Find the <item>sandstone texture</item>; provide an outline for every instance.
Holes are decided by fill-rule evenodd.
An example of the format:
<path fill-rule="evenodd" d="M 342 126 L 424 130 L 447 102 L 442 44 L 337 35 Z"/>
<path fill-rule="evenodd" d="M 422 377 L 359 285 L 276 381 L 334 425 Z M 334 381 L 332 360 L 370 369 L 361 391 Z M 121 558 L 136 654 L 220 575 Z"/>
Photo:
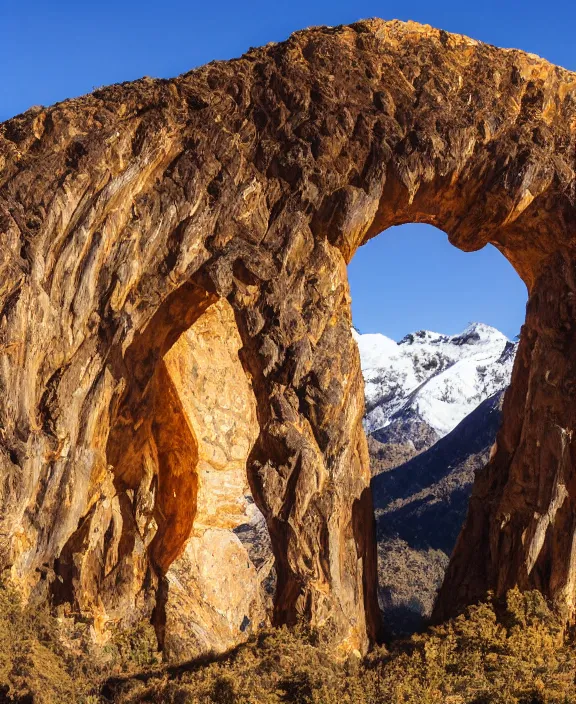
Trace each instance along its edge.
<path fill-rule="evenodd" d="M 234 531 L 259 521 L 262 517 L 254 503 L 247 480 L 246 462 L 258 435 L 255 399 L 250 382 L 244 373 L 238 355 L 241 344 L 232 309 L 225 299 L 220 299 L 176 342 L 164 358 L 168 375 L 177 390 L 183 414 L 189 423 L 198 447 L 198 460 L 195 467 L 187 467 L 195 472 L 197 484 L 194 511 L 175 501 L 179 510 L 190 511 L 194 523 L 183 548 L 163 573 L 166 581 L 163 647 L 168 656 L 177 659 L 210 651 L 224 651 L 268 621 L 266 593 L 263 584 L 273 567 L 269 560 L 262 566 L 252 562 L 249 552 Z M 177 485 L 171 499 L 179 499 Z"/>
<path fill-rule="evenodd" d="M 254 624 L 262 611 L 256 563 L 241 565 L 240 547 L 230 536 L 249 515 L 242 466 L 255 504 L 266 520 L 275 560 L 274 623 L 293 623 L 302 617 L 328 634 L 345 651 L 362 650 L 379 634 L 374 526 L 367 447 L 362 422 L 364 399 L 358 352 L 352 337 L 346 266 L 359 246 L 388 227 L 407 222 L 427 222 L 445 230 L 454 246 L 472 251 L 492 242 L 509 260 L 529 287 L 530 299 L 498 441 L 488 466 L 479 475 L 436 611 L 439 618 L 494 589 L 499 594 L 514 585 L 540 588 L 572 620 L 576 590 L 576 479 L 573 438 L 576 381 L 575 322 L 576 76 L 530 54 L 497 48 L 416 24 L 370 20 L 347 27 L 310 29 L 229 62 L 213 63 L 172 80 L 147 80 L 117 85 L 47 108 L 35 108 L 0 125 L 0 564 L 30 598 L 48 598 L 93 620 L 95 633 L 104 634 L 107 625 L 150 616 L 164 642 L 178 654 L 203 647 L 204 633 L 214 631 L 223 648 L 242 613 Z M 213 309 L 225 299 L 233 314 L 221 322 L 242 346 L 237 353 L 247 382 L 233 381 L 222 398 L 213 398 L 237 342 L 214 354 L 214 374 L 194 370 L 200 343 L 195 324 L 209 334 Z M 249 586 L 224 599 L 215 579 L 232 580 L 232 571 Z"/>

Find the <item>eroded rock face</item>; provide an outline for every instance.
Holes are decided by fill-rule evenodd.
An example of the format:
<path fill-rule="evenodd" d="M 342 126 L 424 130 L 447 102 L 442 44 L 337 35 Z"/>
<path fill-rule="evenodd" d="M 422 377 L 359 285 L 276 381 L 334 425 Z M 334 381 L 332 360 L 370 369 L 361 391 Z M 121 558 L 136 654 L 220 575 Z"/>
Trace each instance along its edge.
<path fill-rule="evenodd" d="M 419 25 L 370 20 L 349 27 L 309 29 L 230 62 L 212 64 L 170 81 L 144 79 L 16 117 L 0 127 L 0 454 L 1 482 L 0 561 L 27 592 L 50 592 L 60 603 L 79 603 L 95 617 L 151 613 L 161 628 L 167 578 L 189 570 L 187 541 L 201 512 L 202 473 L 190 471 L 204 452 L 182 409 L 185 398 L 175 387 L 165 360 L 179 337 L 223 298 L 231 305 L 242 343 L 240 359 L 255 392 L 258 433 L 246 465 L 253 498 L 267 521 L 277 574 L 273 622 L 292 623 L 302 617 L 329 633 L 345 650 L 364 649 L 377 632 L 376 560 L 366 441 L 361 424 L 364 406 L 359 357 L 352 337 L 346 265 L 359 245 L 389 226 L 411 221 L 428 222 L 446 231 L 455 247 L 471 251 L 491 242 L 510 260 L 530 290 L 530 302 L 496 453 L 479 479 L 437 610 L 442 615 L 493 588 L 498 593 L 515 584 L 540 588 L 570 615 L 574 614 L 576 509 L 573 449 L 575 368 L 573 363 L 576 76 L 529 54 L 499 49 Z M 190 558 L 193 572 L 198 566 L 199 548 Z"/>
<path fill-rule="evenodd" d="M 255 400 L 251 385 L 242 368 L 238 355 L 241 343 L 231 306 L 223 299 L 211 307 L 175 344 L 165 357 L 166 369 L 179 394 L 185 416 L 193 430 L 198 446 L 198 463 L 194 469 L 198 484 L 193 528 L 183 550 L 164 572 L 167 584 L 163 645 L 167 655 L 178 659 L 189 658 L 207 651 L 223 651 L 235 645 L 243 638 L 268 621 L 266 597 L 263 585 L 273 565 L 255 565 L 235 530 L 258 520 L 259 512 L 253 501 L 248 484 L 246 462 L 258 435 Z"/>
<path fill-rule="evenodd" d="M 231 648 L 269 620 L 270 602 L 265 583 L 274 571 L 270 560 L 259 561 L 252 556 L 255 539 L 245 545 L 235 533 L 258 525 L 269 551 L 269 539 L 262 516 L 255 505 L 248 485 L 246 463 L 258 433 L 255 396 L 238 356 L 241 343 L 232 308 L 223 298 L 209 308 L 175 343 L 155 370 L 144 410 L 130 434 L 131 442 L 121 447 L 127 452 L 111 469 L 115 479 L 68 542 L 56 562 L 57 578 L 51 587 L 56 603 L 73 603 L 84 616 L 94 617 L 94 636 L 104 642 L 112 629 L 145 618 L 153 618 L 164 654 L 173 659 L 191 658 L 205 652 L 219 652 Z M 107 557 L 103 575 L 98 562 L 104 550 Z M 135 541 L 126 549 L 127 532 Z M 123 569 L 131 578 L 118 580 Z"/>

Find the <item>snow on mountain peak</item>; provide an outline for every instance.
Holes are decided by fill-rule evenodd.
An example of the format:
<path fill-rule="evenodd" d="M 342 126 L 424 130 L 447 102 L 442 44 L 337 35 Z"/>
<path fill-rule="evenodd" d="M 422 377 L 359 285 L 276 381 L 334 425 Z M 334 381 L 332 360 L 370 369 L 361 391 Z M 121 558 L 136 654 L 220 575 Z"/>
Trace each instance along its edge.
<path fill-rule="evenodd" d="M 451 336 L 425 330 L 408 334 L 398 343 L 381 334 L 360 334 L 354 331 L 354 336 L 358 344 L 365 383 L 366 407 L 365 428 L 370 433 L 387 426 L 395 420 L 405 417 L 417 418 L 431 426 L 442 437 L 449 432 L 481 402 L 509 384 L 516 349 L 517 345 L 495 328 L 482 323 L 471 323 L 463 332 Z"/>

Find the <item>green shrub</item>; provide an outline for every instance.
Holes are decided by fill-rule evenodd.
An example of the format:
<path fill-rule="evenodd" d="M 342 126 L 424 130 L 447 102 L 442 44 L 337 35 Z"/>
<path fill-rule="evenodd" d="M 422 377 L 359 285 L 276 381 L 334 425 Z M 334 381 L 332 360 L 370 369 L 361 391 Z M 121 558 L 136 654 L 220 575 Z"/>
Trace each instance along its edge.
<path fill-rule="evenodd" d="M 132 672 L 148 668 L 159 664 L 161 657 L 158 651 L 157 639 L 153 626 L 149 623 L 138 623 L 131 629 L 116 628 L 109 642 L 104 647 L 104 652 L 109 658 L 110 664 L 120 673 Z"/>

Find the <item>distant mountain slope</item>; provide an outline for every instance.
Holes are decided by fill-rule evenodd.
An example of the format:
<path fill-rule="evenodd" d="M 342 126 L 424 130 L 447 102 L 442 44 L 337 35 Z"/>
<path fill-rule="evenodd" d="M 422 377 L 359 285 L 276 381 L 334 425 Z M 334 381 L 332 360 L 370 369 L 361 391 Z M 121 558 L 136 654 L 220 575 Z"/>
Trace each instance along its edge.
<path fill-rule="evenodd" d="M 387 626 L 395 633 L 409 633 L 421 627 L 430 613 L 452 550 L 465 517 L 475 471 L 485 466 L 500 423 L 502 398 L 509 383 L 517 346 L 496 329 L 482 323 L 472 323 L 461 334 L 450 336 L 423 330 L 408 335 L 398 343 L 383 335 L 354 333 L 358 344 L 365 383 L 366 405 L 365 425 L 371 461 L 372 486 L 378 534 L 379 594 Z"/>
<path fill-rule="evenodd" d="M 465 516 L 475 471 L 480 470 L 486 463 L 501 421 L 501 410 L 504 391 L 501 390 L 484 401 L 454 429 L 430 448 L 401 465 L 384 471 L 372 478 L 372 489 L 376 516 L 379 560 L 379 594 L 387 625 L 398 634 L 417 630 L 430 614 L 434 599 Z"/>
<path fill-rule="evenodd" d="M 516 346 L 494 327 L 474 322 L 459 335 L 449 336 L 423 330 L 408 335 L 398 343 L 380 334 L 354 334 L 359 347 L 365 383 L 366 403 L 365 429 L 377 440 L 388 443 L 415 437 L 422 440 L 423 449 L 447 434 L 481 402 L 509 384 Z"/>

